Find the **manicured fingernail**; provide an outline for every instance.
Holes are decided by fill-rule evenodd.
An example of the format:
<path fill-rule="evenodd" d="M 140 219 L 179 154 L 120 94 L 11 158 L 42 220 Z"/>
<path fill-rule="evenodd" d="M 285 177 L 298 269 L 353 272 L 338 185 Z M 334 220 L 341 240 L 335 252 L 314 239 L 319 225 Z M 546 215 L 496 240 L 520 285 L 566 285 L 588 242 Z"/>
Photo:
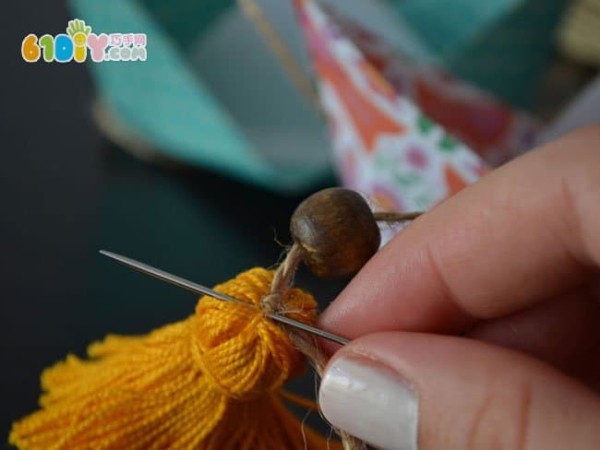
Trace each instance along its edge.
<path fill-rule="evenodd" d="M 418 414 L 418 400 L 416 394 L 406 381 L 390 368 L 366 358 L 345 356 L 337 358 L 324 374 L 319 393 L 320 406 L 325 417 L 335 426 L 377 447 L 392 450 L 417 450 Z"/>

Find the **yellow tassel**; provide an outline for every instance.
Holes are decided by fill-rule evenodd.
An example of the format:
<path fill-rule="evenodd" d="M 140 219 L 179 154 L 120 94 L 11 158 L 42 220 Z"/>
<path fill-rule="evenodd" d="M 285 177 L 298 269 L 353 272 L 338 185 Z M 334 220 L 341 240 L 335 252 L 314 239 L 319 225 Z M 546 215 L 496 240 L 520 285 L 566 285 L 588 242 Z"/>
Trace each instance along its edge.
<path fill-rule="evenodd" d="M 23 449 L 168 449 L 252 450 L 337 449 L 341 447 L 301 424 L 285 407 L 284 400 L 317 409 L 314 403 L 282 391 L 282 386 L 291 377 L 300 374 L 304 367 L 303 358 L 293 347 L 286 333 L 257 309 L 205 297 L 197 303 L 196 314 L 183 321 L 162 327 L 145 336 L 131 337 L 110 335 L 102 342 L 92 344 L 87 351 L 91 360 L 82 360 L 73 355 L 45 371 L 42 376 L 43 395 L 40 400 L 40 410 L 14 424 L 9 439 L 11 444 Z M 216 290 L 256 306 L 269 291 L 274 272 L 255 267 L 226 283 L 216 286 Z M 312 296 L 294 287 L 286 294 L 285 304 L 292 318 L 314 324 L 317 306 Z"/>

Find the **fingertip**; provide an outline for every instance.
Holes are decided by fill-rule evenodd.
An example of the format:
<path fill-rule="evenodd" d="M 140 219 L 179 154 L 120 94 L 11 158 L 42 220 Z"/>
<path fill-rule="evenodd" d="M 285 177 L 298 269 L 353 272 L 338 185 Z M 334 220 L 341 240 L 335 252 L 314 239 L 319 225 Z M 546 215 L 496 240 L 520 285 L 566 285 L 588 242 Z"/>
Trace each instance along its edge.
<path fill-rule="evenodd" d="M 466 339 L 425 334 L 396 332 L 374 334 L 357 339 L 336 353 L 327 366 L 319 396 L 324 415 L 334 424 L 359 437 L 383 448 L 413 450 L 483 448 L 592 448 L 600 437 L 596 423 L 600 418 L 600 401 L 592 392 L 548 366 L 514 352 Z"/>

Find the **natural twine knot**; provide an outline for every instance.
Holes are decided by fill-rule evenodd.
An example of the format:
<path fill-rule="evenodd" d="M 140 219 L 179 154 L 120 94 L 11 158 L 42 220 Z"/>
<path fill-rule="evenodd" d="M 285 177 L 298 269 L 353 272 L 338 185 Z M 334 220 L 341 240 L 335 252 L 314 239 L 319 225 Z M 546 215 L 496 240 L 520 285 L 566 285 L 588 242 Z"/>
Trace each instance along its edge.
<path fill-rule="evenodd" d="M 303 357 L 295 348 L 286 332 L 277 324 L 267 318 L 265 312 L 275 308 L 298 320 L 313 324 L 316 318 L 317 305 L 313 297 L 297 288 L 291 288 L 277 298 L 280 294 L 270 292 L 274 273 L 259 267 L 240 274 L 234 279 L 215 287 L 217 291 L 232 296 L 254 307 L 225 302 L 207 296 L 200 299 L 196 308 L 193 336 L 195 342 L 193 353 L 195 361 L 212 386 L 231 398 L 248 400 L 279 389 L 292 376 L 298 375 L 304 368 Z"/>

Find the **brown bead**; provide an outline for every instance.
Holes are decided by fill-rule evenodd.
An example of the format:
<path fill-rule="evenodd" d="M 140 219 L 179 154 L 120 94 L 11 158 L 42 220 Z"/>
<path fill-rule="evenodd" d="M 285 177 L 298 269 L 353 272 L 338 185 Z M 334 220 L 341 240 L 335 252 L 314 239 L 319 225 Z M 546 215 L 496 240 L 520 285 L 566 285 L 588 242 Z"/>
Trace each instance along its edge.
<path fill-rule="evenodd" d="M 300 246 L 304 262 L 314 274 L 320 277 L 338 277 L 352 274 L 358 271 L 378 249 L 380 244 L 380 231 L 369 207 L 364 198 L 354 191 L 342 188 L 330 188 L 318 192 L 304 200 L 296 209 L 291 218 L 290 228 L 293 239 Z"/>

